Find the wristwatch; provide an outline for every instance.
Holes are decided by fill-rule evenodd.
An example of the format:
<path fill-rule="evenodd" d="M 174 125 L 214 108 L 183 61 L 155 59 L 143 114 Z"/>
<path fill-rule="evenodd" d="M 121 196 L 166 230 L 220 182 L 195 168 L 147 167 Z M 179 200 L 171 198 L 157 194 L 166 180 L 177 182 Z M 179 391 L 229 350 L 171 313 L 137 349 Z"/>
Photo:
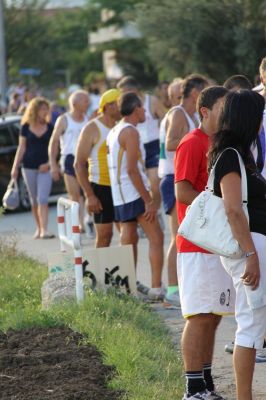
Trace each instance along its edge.
<path fill-rule="evenodd" d="M 256 251 L 249 251 L 251 252 L 247 252 L 245 255 L 246 259 L 247 258 L 251 256 L 256 254 Z"/>

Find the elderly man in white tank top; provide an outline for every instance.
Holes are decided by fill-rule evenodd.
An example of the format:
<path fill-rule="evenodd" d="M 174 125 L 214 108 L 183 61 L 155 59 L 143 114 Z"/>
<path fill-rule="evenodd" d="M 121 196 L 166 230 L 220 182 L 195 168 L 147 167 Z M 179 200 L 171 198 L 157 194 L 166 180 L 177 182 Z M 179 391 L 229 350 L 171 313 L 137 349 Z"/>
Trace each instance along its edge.
<path fill-rule="evenodd" d="M 76 177 L 74 167 L 74 160 L 77 143 L 81 131 L 88 121 L 86 114 L 90 101 L 88 93 L 83 90 L 77 90 L 70 95 L 69 100 L 69 111 L 58 118 L 56 122 L 49 146 L 49 158 L 52 176 L 55 181 L 59 179 L 62 170 L 67 191 L 70 199 L 80 203 L 80 226 L 82 230 L 84 229 L 83 214 L 84 202 L 81 195 L 81 189 Z M 60 162 L 61 168 L 59 166 L 57 162 L 59 147 L 61 156 Z"/>

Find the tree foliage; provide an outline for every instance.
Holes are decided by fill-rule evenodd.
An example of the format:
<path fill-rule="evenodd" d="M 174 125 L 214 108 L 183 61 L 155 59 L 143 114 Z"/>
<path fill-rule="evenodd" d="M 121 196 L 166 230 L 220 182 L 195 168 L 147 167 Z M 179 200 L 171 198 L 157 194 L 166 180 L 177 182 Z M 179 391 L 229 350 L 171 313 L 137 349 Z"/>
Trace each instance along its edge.
<path fill-rule="evenodd" d="M 82 83 L 85 75 L 91 70 L 102 68 L 101 53 L 91 53 L 89 48 L 88 37 L 88 32 L 96 28 L 96 24 L 100 17 L 99 10 L 91 8 L 83 8 L 69 11 L 62 11 L 56 14 L 51 21 L 51 30 L 53 33 L 53 50 L 55 54 L 56 67 L 60 70 L 65 68 L 70 70 L 71 74 L 72 80 L 78 83 Z"/>
<path fill-rule="evenodd" d="M 152 0 L 136 5 L 138 25 L 148 41 L 150 56 L 161 72 L 170 77 L 179 75 L 183 76 L 194 71 L 206 74 L 220 82 L 230 75 L 238 73 L 246 74 L 253 79 L 258 67 L 259 60 L 265 55 L 265 33 L 263 24 L 258 23 L 256 16 L 260 10 L 254 8 L 252 1 L 230 0 Z M 261 8 L 265 2 L 257 0 Z"/>
<path fill-rule="evenodd" d="M 145 37 L 139 39 L 125 38 L 122 40 L 115 40 L 100 47 L 103 51 L 110 48 L 116 51 L 119 64 L 122 68 L 125 74 L 135 76 L 138 81 L 144 86 L 147 87 L 156 84 L 157 78 L 157 68 L 154 64 L 148 53 L 148 43 Z M 135 11 L 134 7 L 139 4 L 141 5 L 144 1 L 140 0 L 91 0 L 90 2 L 91 6 L 102 10 L 105 9 L 113 12 L 111 17 L 107 20 L 98 22 L 98 28 L 114 25 L 118 29 L 129 22 L 135 22 Z"/>
<path fill-rule="evenodd" d="M 58 72 L 69 71 L 72 82 L 82 83 L 91 71 L 102 71 L 102 50 L 107 49 L 116 50 L 119 62 L 125 73 L 134 75 L 145 87 L 156 82 L 158 76 L 168 80 L 178 75 L 183 76 L 192 72 L 203 73 L 221 82 L 230 75 L 238 73 L 247 75 L 251 80 L 257 72 L 261 58 L 265 56 L 265 34 L 266 0 L 116 0 L 88 0 L 86 7 L 57 12 L 50 16 L 44 12 L 45 0 L 6 0 L 5 13 L 6 41 L 9 75 L 11 77 L 18 75 L 19 69 L 27 67 L 43 70 L 38 82 L 46 85 L 62 79 Z M 143 35 L 141 39 L 127 39 L 112 41 L 98 47 L 93 53 L 88 44 L 88 32 L 110 25 L 121 26 L 130 21 L 136 22 Z M 111 18 L 106 21 L 101 21 L 101 12 L 104 8 L 113 11 Z"/>
<path fill-rule="evenodd" d="M 17 2 L 13 1 L 11 6 L 5 9 L 6 49 L 7 47 L 7 52 L 8 66 L 14 74 L 18 72 L 19 68 L 25 67 L 38 68 L 46 62 L 49 69 L 49 59 L 46 59 L 47 44 L 49 43 L 49 37 L 47 37 L 48 27 L 48 21 L 45 21 L 41 16 L 39 12 L 38 1 L 32 1 L 21 5 L 21 9 L 17 9 Z"/>
<path fill-rule="evenodd" d="M 41 69 L 42 73 L 39 78 L 39 82 L 46 85 L 62 79 L 62 75 L 57 74 L 64 72 L 69 71 L 72 81 L 78 83 L 82 84 L 84 76 L 88 73 L 90 69 L 98 70 L 102 68 L 101 53 L 91 53 L 88 44 L 88 32 L 96 28 L 96 24 L 100 19 L 100 13 L 97 8 L 87 7 L 81 9 L 63 10 L 59 12 L 55 12 L 52 16 L 48 16 L 44 11 L 45 2 L 34 0 L 20 2 L 12 0 L 11 5 L 5 7 L 6 46 L 7 50 L 7 58 L 10 77 L 18 76 L 20 68 L 36 68 Z"/>

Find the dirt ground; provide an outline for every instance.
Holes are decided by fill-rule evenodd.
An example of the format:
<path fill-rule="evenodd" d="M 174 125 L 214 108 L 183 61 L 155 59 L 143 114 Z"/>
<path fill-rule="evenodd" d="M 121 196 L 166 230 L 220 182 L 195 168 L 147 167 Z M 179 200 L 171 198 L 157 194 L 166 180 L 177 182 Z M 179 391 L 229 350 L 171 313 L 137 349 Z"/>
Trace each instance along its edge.
<path fill-rule="evenodd" d="M 6 335 L 0 333 L 0 400 L 7 400 L 106 400 L 114 400 L 119 399 L 121 393 L 107 389 L 107 381 L 114 372 L 111 367 L 103 365 L 101 355 L 95 347 L 83 344 L 81 335 L 66 328 L 47 329 L 43 328 L 33 328 L 17 331 L 9 330 Z"/>

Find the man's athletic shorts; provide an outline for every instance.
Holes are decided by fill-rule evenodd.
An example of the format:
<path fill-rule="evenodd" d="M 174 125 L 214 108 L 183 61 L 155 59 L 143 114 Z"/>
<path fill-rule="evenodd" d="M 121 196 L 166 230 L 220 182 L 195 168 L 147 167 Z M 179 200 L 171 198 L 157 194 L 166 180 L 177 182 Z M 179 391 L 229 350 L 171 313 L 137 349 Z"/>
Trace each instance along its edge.
<path fill-rule="evenodd" d="M 174 185 L 174 174 L 170 174 L 163 177 L 160 182 L 160 190 L 163 206 L 165 213 L 166 214 L 170 214 L 172 209 L 175 205 L 176 199 L 175 200 Z"/>
<path fill-rule="evenodd" d="M 69 154 L 62 158 L 61 164 L 62 164 L 63 173 L 71 176 L 76 177 L 76 176 L 74 168 L 74 155 L 70 154 Z"/>
<path fill-rule="evenodd" d="M 117 206 L 114 207 L 115 215 L 115 221 L 122 222 L 132 222 L 137 221 L 137 217 L 145 213 L 145 204 L 141 197 L 138 199 L 132 202 Z"/>
<path fill-rule="evenodd" d="M 91 183 L 91 186 L 95 195 L 100 201 L 102 205 L 103 210 L 99 213 L 94 213 L 93 215 L 94 223 L 97 224 L 103 224 L 112 223 L 114 220 L 114 211 L 112 195 L 110 186 L 100 185 L 99 185 L 95 183 Z"/>
<path fill-rule="evenodd" d="M 159 163 L 160 144 L 159 139 L 144 144 L 145 152 L 146 153 L 145 158 L 145 166 L 147 169 L 152 168 L 158 167 Z"/>
<path fill-rule="evenodd" d="M 237 322 L 237 329 L 235 339 L 235 344 L 241 346 L 251 348 L 259 349 L 263 347 L 264 337 L 266 333 L 266 306 L 251 310 L 248 304 L 244 285 L 240 277 L 243 273 L 245 268 L 246 258 L 235 260 L 222 257 L 222 262 L 226 270 L 232 277 L 236 293 L 235 317 Z M 252 233 L 252 237 L 259 257 L 260 273 L 260 286 L 264 288 L 264 299 L 266 299 L 266 236 L 258 233 Z"/>
<path fill-rule="evenodd" d="M 204 313 L 211 313 L 219 315 L 225 315 L 234 313 L 235 299 L 235 291 L 231 277 L 224 269 L 219 256 L 211 254 L 196 252 L 192 253 L 177 253 L 177 269 L 182 313 L 185 318 Z"/>

